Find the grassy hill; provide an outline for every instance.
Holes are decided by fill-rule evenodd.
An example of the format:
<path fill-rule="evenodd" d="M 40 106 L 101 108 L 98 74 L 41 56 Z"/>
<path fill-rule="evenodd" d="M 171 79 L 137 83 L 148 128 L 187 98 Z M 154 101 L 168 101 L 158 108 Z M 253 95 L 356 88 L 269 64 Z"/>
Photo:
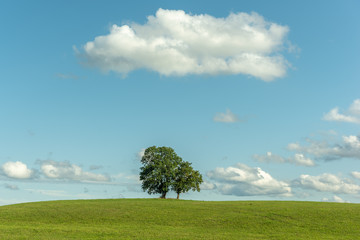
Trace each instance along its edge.
<path fill-rule="evenodd" d="M 13 205 L 0 207 L 0 239 L 353 239 L 360 239 L 360 204 L 352 204 L 303 202 L 274 202 L 262 201 L 212 202 L 152 199 L 112 199 L 110 200 L 87 200 L 40 202 Z"/>

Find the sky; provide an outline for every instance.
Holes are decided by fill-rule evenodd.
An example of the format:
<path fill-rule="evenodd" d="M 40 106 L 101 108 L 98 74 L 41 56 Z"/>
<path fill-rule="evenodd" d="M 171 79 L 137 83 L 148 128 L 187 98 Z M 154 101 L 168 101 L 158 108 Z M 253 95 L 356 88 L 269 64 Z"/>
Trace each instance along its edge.
<path fill-rule="evenodd" d="M 200 192 L 183 193 L 180 198 L 207 201 L 272 200 L 347 202 L 360 203 L 360 17 L 360 2 L 355 0 L 337 1 L 235 1 L 231 0 L 215 1 L 109 1 L 11 1 L 5 0 L 0 3 L 0 155 L 0 205 L 38 201 L 78 199 L 127 198 L 149 198 L 160 197 L 142 191 L 139 179 L 140 159 L 145 148 L 152 146 L 170 146 L 185 161 L 191 162 L 194 169 L 200 171 L 204 180 Z"/>

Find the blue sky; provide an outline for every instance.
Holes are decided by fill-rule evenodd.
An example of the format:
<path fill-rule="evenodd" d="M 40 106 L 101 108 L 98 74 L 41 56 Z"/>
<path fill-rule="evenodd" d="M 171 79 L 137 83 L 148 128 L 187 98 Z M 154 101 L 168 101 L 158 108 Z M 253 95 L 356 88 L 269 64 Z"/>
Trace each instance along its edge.
<path fill-rule="evenodd" d="M 186 199 L 207 200 L 286 200 L 360 202 L 360 60 L 359 1 L 235 1 L 216 1 L 54 1 L 1 1 L 0 6 L 0 23 L 2 34 L 0 41 L 0 145 L 0 205 L 22 202 L 65 199 L 118 198 L 135 198 L 158 197 L 143 192 L 138 179 L 141 151 L 150 146 L 170 146 L 204 176 L 205 182 L 200 193 L 190 193 L 180 196 Z"/>

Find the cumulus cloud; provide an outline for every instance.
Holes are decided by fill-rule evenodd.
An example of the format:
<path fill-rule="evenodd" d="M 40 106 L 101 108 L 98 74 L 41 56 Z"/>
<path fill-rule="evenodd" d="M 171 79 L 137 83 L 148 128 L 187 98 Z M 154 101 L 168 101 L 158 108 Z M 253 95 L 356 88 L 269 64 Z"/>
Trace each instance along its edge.
<path fill-rule="evenodd" d="M 12 178 L 19 179 L 28 179 L 33 177 L 34 171 L 28 168 L 27 165 L 19 161 L 15 161 L 17 162 L 6 162 L 2 167 L 2 172 L 3 172 L 5 176 Z"/>
<path fill-rule="evenodd" d="M 230 109 L 227 109 L 225 113 L 218 113 L 214 116 L 213 120 L 216 122 L 220 122 L 229 123 L 239 122 L 240 120 L 235 114 L 230 111 Z"/>
<path fill-rule="evenodd" d="M 277 155 L 276 155 L 271 152 L 267 152 L 266 155 L 254 155 L 253 158 L 258 161 L 260 162 L 275 163 L 288 163 L 297 165 L 302 166 L 306 166 L 310 167 L 311 166 L 315 166 L 315 162 L 311 159 L 306 157 L 302 154 L 296 153 L 293 157 L 287 158 Z"/>
<path fill-rule="evenodd" d="M 298 179 L 293 182 L 293 186 L 302 187 L 300 188 L 315 190 L 321 192 L 328 192 L 340 194 L 356 194 L 360 193 L 360 186 L 352 182 L 348 179 L 342 179 L 335 175 L 327 173 L 317 176 L 313 176 L 305 174 L 301 175 Z"/>
<path fill-rule="evenodd" d="M 200 188 L 202 190 L 211 190 L 216 189 L 216 185 L 210 182 L 206 181 L 205 181 L 201 183 Z"/>
<path fill-rule="evenodd" d="M 66 162 L 58 162 L 49 160 L 47 161 L 41 161 L 41 171 L 46 178 L 53 179 L 72 181 L 91 182 L 106 182 L 110 181 L 110 178 L 104 175 L 83 171 L 81 167 L 77 165 Z"/>
<path fill-rule="evenodd" d="M 299 152 L 303 154 L 309 154 L 314 156 L 320 159 L 329 160 L 334 160 L 344 158 L 355 158 L 360 159 L 360 140 L 359 136 L 349 135 L 351 136 L 343 136 L 341 143 L 331 144 L 326 141 L 318 141 L 307 139 L 308 145 L 303 146 L 298 143 L 290 143 L 287 148 L 290 150 Z"/>
<path fill-rule="evenodd" d="M 291 187 L 286 183 L 275 179 L 268 173 L 264 171 L 260 168 L 251 168 L 244 164 L 239 163 L 236 165 L 231 167 L 225 168 L 216 168 L 215 170 L 208 172 L 207 176 L 211 179 L 216 181 L 216 185 L 218 190 L 223 194 L 227 195 L 248 196 L 262 195 L 279 196 L 292 196 Z"/>
<path fill-rule="evenodd" d="M 142 68 L 154 71 L 166 76 L 174 75 L 181 76 L 188 74 L 208 74 L 212 75 L 223 74 L 245 74 L 267 81 L 282 77 L 286 74 L 288 63 L 280 53 L 288 42 L 286 38 L 289 28 L 266 20 L 260 15 L 256 13 L 231 13 L 227 18 L 216 18 L 207 14 L 195 15 L 188 14 L 181 10 L 169 10 L 159 9 L 154 16 L 149 16 L 146 23 L 142 25 L 134 23 L 120 26 L 112 25 L 109 35 L 99 36 L 92 41 L 87 42 L 79 53 L 88 65 L 100 68 L 104 71 L 114 71 L 122 74 L 126 74 L 131 71 Z"/>
<path fill-rule="evenodd" d="M 352 172 L 351 173 L 351 174 L 354 178 L 359 179 L 360 179 L 360 172 L 354 171 Z"/>
<path fill-rule="evenodd" d="M 345 114 L 339 113 L 339 108 L 337 107 L 334 108 L 324 115 L 323 119 L 327 121 L 333 121 L 344 122 L 355 123 L 360 124 L 360 99 L 356 99 L 351 105 L 348 110 Z"/>

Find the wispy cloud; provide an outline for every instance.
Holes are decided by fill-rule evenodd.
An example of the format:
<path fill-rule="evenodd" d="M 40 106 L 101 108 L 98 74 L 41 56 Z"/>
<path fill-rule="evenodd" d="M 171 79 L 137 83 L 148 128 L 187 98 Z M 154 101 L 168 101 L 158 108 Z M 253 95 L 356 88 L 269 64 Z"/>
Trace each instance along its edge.
<path fill-rule="evenodd" d="M 351 105 L 348 110 L 345 114 L 339 113 L 339 108 L 337 107 L 334 108 L 324 115 L 323 119 L 327 121 L 347 122 L 351 123 L 355 123 L 360 124 L 360 99 L 356 99 Z"/>
<path fill-rule="evenodd" d="M 226 195 L 249 196 L 267 195 L 272 196 L 292 196 L 290 185 L 284 182 L 276 180 L 268 173 L 264 171 L 260 168 L 252 168 L 244 164 L 239 163 L 233 166 L 226 168 L 216 168 L 215 170 L 208 172 L 207 176 L 214 181 L 217 188 L 221 193 Z"/>
<path fill-rule="evenodd" d="M 297 165 L 302 166 L 315 166 L 315 162 L 311 159 L 306 157 L 302 154 L 297 153 L 292 157 L 287 158 L 277 155 L 276 155 L 271 152 L 267 152 L 266 155 L 254 155 L 253 158 L 258 161 L 260 162 L 275 163 L 288 163 Z"/>
<path fill-rule="evenodd" d="M 73 74 L 66 74 L 62 73 L 58 73 L 54 75 L 57 76 L 55 77 L 62 79 L 68 79 L 77 80 L 81 79 L 81 77 Z"/>
<path fill-rule="evenodd" d="M 52 190 L 36 189 L 24 189 L 27 191 L 33 193 L 37 193 L 48 196 L 59 197 L 68 197 L 72 195 L 69 195 L 66 191 L 62 190 Z"/>
<path fill-rule="evenodd" d="M 257 13 L 231 13 L 227 18 L 217 18 L 206 14 L 198 15 L 188 14 L 181 10 L 169 10 L 159 9 L 154 16 L 149 16 L 147 22 L 142 25 L 134 23 L 120 26 L 116 25 L 112 26 L 108 35 L 96 37 L 93 41 L 86 42 L 81 51 L 76 50 L 88 65 L 100 68 L 104 71 L 114 71 L 123 74 L 142 68 L 151 70 L 166 76 L 174 75 L 181 76 L 188 74 L 208 74 L 212 75 L 223 74 L 246 74 L 266 81 L 270 81 L 276 78 L 283 77 L 286 73 L 288 63 L 280 53 L 288 45 L 286 38 L 289 28 L 266 20 Z"/>
<path fill-rule="evenodd" d="M 290 143 L 287 148 L 290 150 L 299 152 L 303 154 L 309 154 L 319 159 L 328 160 L 334 160 L 344 158 L 355 158 L 360 159 L 360 138 L 357 136 L 352 135 L 348 136 L 343 136 L 342 141 L 337 143 L 331 144 L 325 140 L 323 141 L 318 141 L 310 139 L 307 139 L 307 145 L 302 145 L 298 143 Z"/>
<path fill-rule="evenodd" d="M 17 185 L 11 184 L 4 184 L 5 188 L 12 190 L 19 190 L 19 187 Z"/>
<path fill-rule="evenodd" d="M 240 120 L 236 114 L 232 113 L 230 109 L 227 109 L 225 113 L 216 113 L 213 119 L 215 122 L 232 123 L 239 122 Z"/>
<path fill-rule="evenodd" d="M 145 153 L 145 150 L 147 149 L 143 148 L 137 153 L 137 159 L 141 160 Z"/>
<path fill-rule="evenodd" d="M 336 195 L 334 195 L 331 199 L 325 198 L 322 199 L 322 201 L 326 202 L 330 202 L 345 203 L 349 203 L 349 201 L 346 201 L 344 200 L 340 197 Z"/>

